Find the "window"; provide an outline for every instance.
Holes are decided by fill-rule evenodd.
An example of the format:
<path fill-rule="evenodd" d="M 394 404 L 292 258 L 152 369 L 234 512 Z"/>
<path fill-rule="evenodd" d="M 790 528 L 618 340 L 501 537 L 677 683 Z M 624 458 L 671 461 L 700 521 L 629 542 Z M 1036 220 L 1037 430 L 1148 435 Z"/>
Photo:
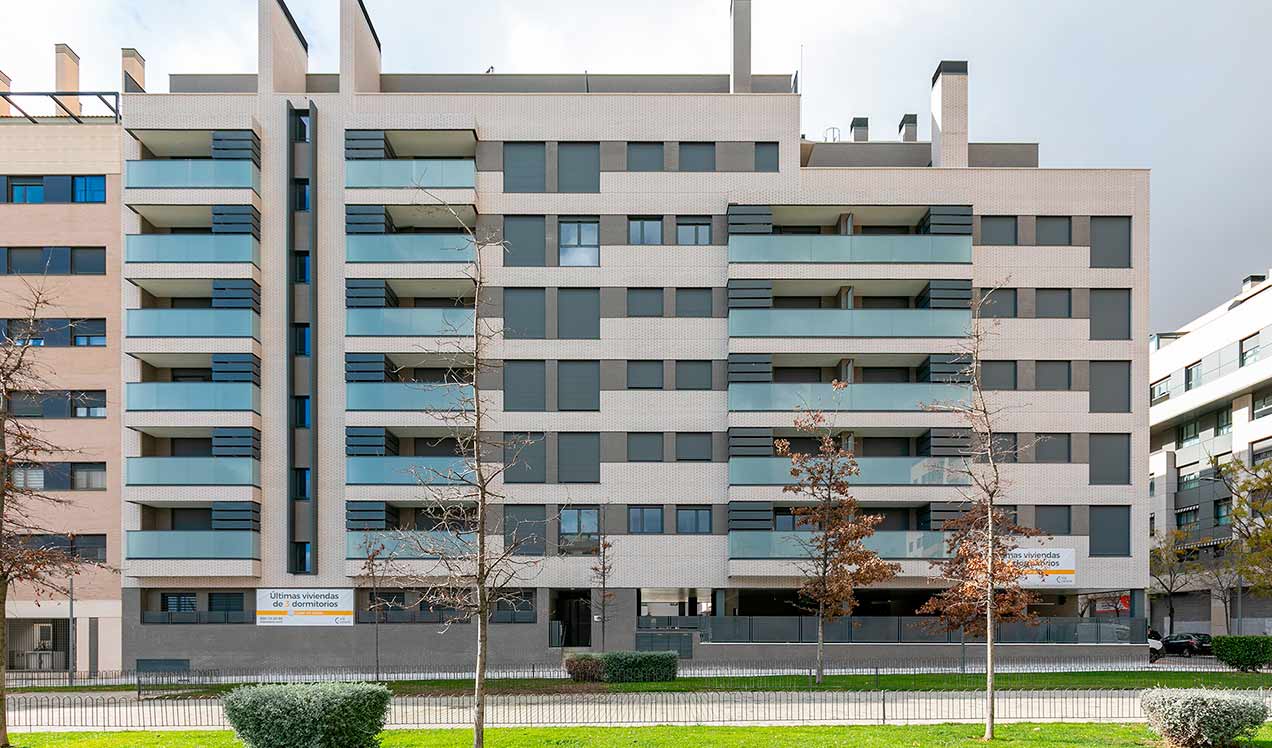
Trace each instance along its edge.
<path fill-rule="evenodd" d="M 196 611 L 196 596 L 194 592 L 166 592 L 160 594 L 160 610 L 163 612 L 169 612 L 188 613 Z"/>
<path fill-rule="evenodd" d="M 677 245 L 708 245 L 712 244 L 711 220 L 710 216 L 679 216 L 677 220 Z"/>
<path fill-rule="evenodd" d="M 1035 290 L 1035 317 L 1040 318 L 1057 318 L 1066 319 L 1071 317 L 1071 289 L 1047 289 L 1041 288 Z"/>
<path fill-rule="evenodd" d="M 627 293 L 627 317 L 663 317 L 664 289 L 660 288 L 628 288 Z"/>
<path fill-rule="evenodd" d="M 628 533 L 633 534 L 661 534 L 663 530 L 663 508 L 659 506 L 628 506 Z"/>
<path fill-rule="evenodd" d="M 43 490 L 45 486 L 45 471 L 43 466 L 35 465 L 19 465 L 12 468 L 11 477 L 12 483 L 15 488 L 34 490 Z"/>
<path fill-rule="evenodd" d="M 44 187 L 42 178 L 29 178 L 11 177 L 9 181 L 10 189 L 9 202 L 31 204 L 44 202 Z"/>
<path fill-rule="evenodd" d="M 310 142 L 310 132 L 311 120 L 308 112 L 297 112 L 294 117 L 293 122 L 293 132 L 292 134 L 293 142 L 302 143 Z"/>
<path fill-rule="evenodd" d="M 1070 389 L 1071 383 L 1070 361 L 1036 361 L 1035 366 L 1035 389 L 1043 391 L 1066 391 Z"/>
<path fill-rule="evenodd" d="M 598 433 L 561 433 L 557 435 L 558 457 L 558 483 L 600 483 L 600 450 Z"/>
<path fill-rule="evenodd" d="M 1131 217 L 1100 217 L 1090 218 L 1090 247 L 1091 253 L 1090 268 L 1131 268 Z"/>
<path fill-rule="evenodd" d="M 504 456 L 505 471 L 504 478 L 506 483 L 546 483 L 546 446 L 545 435 L 541 432 L 505 433 Z"/>
<path fill-rule="evenodd" d="M 677 361 L 675 368 L 677 390 L 710 390 L 712 386 L 712 361 Z"/>
<path fill-rule="evenodd" d="M 503 368 L 503 410 L 507 412 L 540 412 L 546 410 L 546 376 L 545 361 L 535 361 L 511 360 L 505 362 Z"/>
<path fill-rule="evenodd" d="M 506 591 L 500 599 L 496 600 L 492 623 L 527 624 L 537 623 L 536 593 L 534 589 L 514 591 Z M 438 608 L 439 615 L 438 623 L 453 620 L 460 614 L 458 610 Z M 425 601 L 421 599 L 421 605 L 426 605 Z M 468 619 L 459 619 L 466 623 Z"/>
<path fill-rule="evenodd" d="M 1198 362 L 1186 367 L 1184 371 L 1184 381 L 1185 391 L 1189 391 L 1201 385 L 1201 363 Z"/>
<path fill-rule="evenodd" d="M 300 284 L 306 284 L 310 283 L 311 277 L 310 252 L 293 252 L 293 282 Z"/>
<path fill-rule="evenodd" d="M 627 147 L 627 171 L 644 172 L 656 172 L 664 170 L 664 144 L 660 142 L 628 142 Z"/>
<path fill-rule="evenodd" d="M 1199 509 L 1193 508 L 1176 512 L 1176 527 L 1181 530 L 1188 531 L 1195 531 L 1199 526 Z"/>
<path fill-rule="evenodd" d="M 307 324 L 292 324 L 292 353 L 296 356 L 309 356 L 311 353 L 311 347 L 310 326 Z"/>
<path fill-rule="evenodd" d="M 72 490 L 103 490 L 107 489 L 106 480 L 106 463 L 72 463 L 70 470 Z"/>
<path fill-rule="evenodd" d="M 70 326 L 73 334 L 72 341 L 74 346 L 85 347 L 104 347 L 106 343 L 105 319 L 84 319 L 71 322 Z"/>
<path fill-rule="evenodd" d="M 542 505 L 506 505 L 503 510 L 504 514 L 503 530 L 505 545 L 513 549 L 514 555 L 529 556 L 543 556 L 546 549 L 546 508 Z"/>
<path fill-rule="evenodd" d="M 664 364 L 660 361 L 627 361 L 627 389 L 663 389 Z"/>
<path fill-rule="evenodd" d="M 689 143 L 683 142 L 679 144 L 679 171 L 686 172 L 714 172 L 716 168 L 716 144 L 712 142 Z"/>
<path fill-rule="evenodd" d="M 1149 532 L 1150 536 L 1156 536 L 1156 518 L 1154 513 L 1150 513 L 1149 518 Z M 1151 487 L 1151 481 L 1150 484 Z"/>
<path fill-rule="evenodd" d="M 89 391 L 87 392 L 72 393 L 73 416 L 77 418 L 106 418 L 106 395 L 104 391 Z"/>
<path fill-rule="evenodd" d="M 1215 413 L 1215 435 L 1219 436 L 1231 433 L 1232 429 L 1232 412 L 1230 406 L 1222 408 Z"/>
<path fill-rule="evenodd" d="M 1131 411 L 1131 366 L 1129 361 L 1089 361 L 1089 410 L 1093 413 L 1125 413 Z"/>
<path fill-rule="evenodd" d="M 10 398 L 8 408 L 10 416 L 21 418 L 40 418 L 44 416 L 43 395 L 37 392 L 14 392 Z"/>
<path fill-rule="evenodd" d="M 712 316 L 712 288 L 677 288 L 675 296 L 675 316 L 682 318 L 708 318 Z"/>
<path fill-rule="evenodd" d="M 308 179 L 295 179 L 293 182 L 293 210 L 300 212 L 308 212 L 310 209 L 310 184 Z"/>
<path fill-rule="evenodd" d="M 1252 406 L 1252 415 L 1253 419 L 1257 419 L 1272 415 L 1272 390 L 1266 390 L 1254 394 Z"/>
<path fill-rule="evenodd" d="M 504 143 L 503 157 L 504 193 L 545 192 L 546 172 L 545 144 L 541 142 L 535 143 L 510 143 Z"/>
<path fill-rule="evenodd" d="M 561 219 L 559 223 L 559 265 L 563 267 L 595 267 L 600 265 L 599 225 L 597 219 Z"/>
<path fill-rule="evenodd" d="M 44 274 L 49 268 L 45 251 L 40 248 L 10 248 L 7 253 L 8 257 L 8 265 L 7 272 L 11 274 L 32 275 Z"/>
<path fill-rule="evenodd" d="M 599 535 L 599 507 L 564 507 L 560 513 L 560 526 L 558 550 L 561 555 L 584 555 L 595 553 Z"/>
<path fill-rule="evenodd" d="M 779 169 L 779 152 L 778 143 L 774 142 L 757 142 L 755 145 L 755 155 L 754 170 L 757 172 L 777 172 Z"/>
<path fill-rule="evenodd" d="M 1071 246 L 1071 218 L 1067 216 L 1037 216 L 1035 224 L 1035 232 L 1036 244 L 1040 246 Z"/>
<path fill-rule="evenodd" d="M 1199 470 L 1195 469 L 1187 473 L 1180 473 L 1178 480 L 1178 491 L 1194 490 L 1200 487 L 1201 475 Z"/>
<path fill-rule="evenodd" d="M 1017 386 L 1016 361 L 982 361 L 981 366 L 981 377 L 982 387 L 987 390 L 1015 390 Z"/>
<path fill-rule="evenodd" d="M 293 396 L 293 410 L 292 426 L 296 428 L 310 428 L 311 424 L 310 401 L 310 396 Z"/>
<path fill-rule="evenodd" d="M 661 245 L 663 237 L 662 219 L 658 217 L 628 217 L 628 237 L 630 245 Z"/>
<path fill-rule="evenodd" d="M 1013 246 L 1017 244 L 1017 216 L 981 216 L 981 244 L 996 246 Z"/>
<path fill-rule="evenodd" d="M 1176 428 L 1176 449 L 1191 446 L 1199 443 L 1199 419 L 1195 419 L 1179 424 Z"/>
<path fill-rule="evenodd" d="M 632 462 L 664 462 L 664 438 L 662 432 L 648 432 L 646 433 L 627 433 L 627 461 Z"/>
<path fill-rule="evenodd" d="M 312 497 L 311 488 L 311 474 L 309 468 L 293 468 L 291 476 L 291 490 L 293 499 L 302 500 L 307 500 Z"/>
<path fill-rule="evenodd" d="M 544 339 L 546 335 L 546 312 L 545 289 L 539 288 L 505 288 L 503 292 L 504 338 L 509 339 Z"/>
<path fill-rule="evenodd" d="M 600 168 L 598 143 L 569 143 L 563 142 L 558 144 L 558 192 L 595 193 L 599 192 L 599 178 Z"/>
<path fill-rule="evenodd" d="M 600 308 L 599 289 L 575 288 L 560 288 L 558 292 L 558 339 L 600 339 Z"/>
<path fill-rule="evenodd" d="M 106 271 L 105 248 L 72 248 L 70 254 L 71 274 L 105 275 Z"/>
<path fill-rule="evenodd" d="M 1232 511 L 1232 505 L 1231 498 L 1214 501 L 1214 523 L 1216 527 L 1221 527 L 1230 525 L 1232 521 L 1231 513 Z"/>
<path fill-rule="evenodd" d="M 1089 484 L 1094 485 L 1127 485 L 1131 483 L 1130 471 L 1131 459 L 1130 448 L 1131 442 L 1129 433 L 1094 433 L 1089 435 Z"/>
<path fill-rule="evenodd" d="M 678 534 L 708 534 L 712 533 L 711 524 L 711 508 L 707 506 L 681 506 L 676 508 L 676 525 Z"/>
<path fill-rule="evenodd" d="M 1064 433 L 1038 434 L 1038 441 L 1035 448 L 1035 461 L 1039 463 L 1070 463 L 1070 434 Z"/>
<path fill-rule="evenodd" d="M 208 592 L 208 610 L 212 612 L 244 612 L 244 594 L 240 592 Z"/>
<path fill-rule="evenodd" d="M 1090 289 L 1090 340 L 1131 340 L 1131 297 L 1129 289 Z"/>
<path fill-rule="evenodd" d="M 712 433 L 676 433 L 675 442 L 675 453 L 676 461 L 712 461 Z"/>
<path fill-rule="evenodd" d="M 1037 505 L 1035 509 L 1035 527 L 1045 533 L 1051 535 L 1071 535 L 1071 508 L 1067 505 Z"/>
<path fill-rule="evenodd" d="M 1253 363 L 1259 360 L 1260 346 L 1260 334 L 1257 333 L 1240 341 L 1240 366 L 1244 367 Z"/>
<path fill-rule="evenodd" d="M 782 532 L 790 532 L 795 531 L 796 527 L 805 523 L 797 521 L 805 518 L 796 516 L 790 507 L 779 507 L 774 509 L 773 514 L 773 526 L 775 531 Z"/>
<path fill-rule="evenodd" d="M 1169 398 L 1170 394 L 1170 384 L 1169 377 L 1153 383 L 1150 387 L 1150 396 L 1151 404 L 1156 404 Z"/>
<path fill-rule="evenodd" d="M 981 318 L 1015 318 L 1017 314 L 1016 297 L 1016 289 L 999 288 L 991 290 L 984 295 L 979 312 Z"/>
<path fill-rule="evenodd" d="M 558 383 L 558 411 L 599 411 L 600 373 L 600 361 L 559 361 L 557 365 Z"/>
<path fill-rule="evenodd" d="M 310 542 L 291 542 L 290 564 L 291 570 L 295 573 L 313 573 L 312 558 L 312 550 Z"/>
<path fill-rule="evenodd" d="M 1093 506 L 1089 508 L 1090 539 L 1089 554 L 1093 556 L 1130 556 L 1131 551 L 1130 532 L 1130 506 Z"/>
<path fill-rule="evenodd" d="M 546 263 L 546 220 L 544 216 L 519 215 L 504 216 L 504 236 L 505 251 L 503 264 L 507 267 L 543 267 Z"/>
<path fill-rule="evenodd" d="M 104 203 L 106 198 L 105 179 L 101 174 L 93 176 L 73 176 L 72 181 L 72 198 L 74 203 Z"/>

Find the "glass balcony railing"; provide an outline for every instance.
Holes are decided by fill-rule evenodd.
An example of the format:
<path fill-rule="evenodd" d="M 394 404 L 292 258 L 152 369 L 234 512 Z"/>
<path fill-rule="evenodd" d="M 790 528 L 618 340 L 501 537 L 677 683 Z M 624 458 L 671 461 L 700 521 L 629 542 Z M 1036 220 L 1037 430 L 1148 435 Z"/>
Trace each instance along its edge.
<path fill-rule="evenodd" d="M 1144 618 L 1115 617 L 1085 618 L 1040 618 L 1036 623 L 1018 622 L 1001 622 L 996 625 L 995 640 L 1004 643 L 1075 644 L 1146 643 L 1149 621 Z M 984 636 L 960 630 L 946 631 L 935 617 L 843 616 L 823 626 L 824 641 L 835 643 L 961 643 L 984 642 Z M 702 616 L 699 627 L 701 641 L 717 643 L 814 643 L 818 641 L 817 618 L 804 616 Z"/>
<path fill-rule="evenodd" d="M 939 457 L 857 457 L 860 474 L 849 479 L 850 485 L 966 485 L 968 479 L 950 470 L 959 465 L 959 458 Z M 731 457 L 728 468 L 730 485 L 782 486 L 791 484 L 790 459 L 786 457 Z"/>
<path fill-rule="evenodd" d="M 260 173 L 258 167 L 249 159 L 167 159 L 131 160 L 126 162 L 126 188 L 249 188 L 260 193 Z"/>
<path fill-rule="evenodd" d="M 844 389 L 836 390 L 829 384 L 807 383 L 731 383 L 728 389 L 729 411 L 792 411 L 797 409 L 845 412 L 854 411 L 921 411 L 944 405 L 968 402 L 970 387 L 954 384 L 917 382 L 913 383 L 856 383 L 847 385 Z"/>
<path fill-rule="evenodd" d="M 473 188 L 475 184 L 475 159 L 455 159 L 363 159 L 345 160 L 346 187 L 397 188 L 423 187 L 428 188 Z"/>
<path fill-rule="evenodd" d="M 349 456 L 346 460 L 346 485 L 456 485 L 463 482 L 463 477 L 468 471 L 465 460 L 461 457 L 409 456 Z"/>
<path fill-rule="evenodd" d="M 154 559 L 229 560 L 258 560 L 260 556 L 260 532 L 248 530 L 205 530 L 177 531 L 173 530 L 147 531 L 126 531 L 126 557 L 131 560 Z"/>
<path fill-rule="evenodd" d="M 251 309 L 220 308 L 182 309 L 149 308 L 126 310 L 127 337 L 173 337 L 178 338 L 249 337 L 259 339 L 260 323 L 259 315 Z"/>
<path fill-rule="evenodd" d="M 435 558 L 444 553 L 448 558 L 469 553 L 475 548 L 472 544 L 474 537 L 472 533 L 454 533 L 438 531 L 373 530 L 369 531 L 350 531 L 346 533 L 346 559 L 365 560 L 371 550 L 377 550 L 377 558 L 386 560 L 403 559 L 423 559 Z"/>
<path fill-rule="evenodd" d="M 915 235 L 879 236 L 869 235 L 768 235 L 730 235 L 729 240 L 729 262 L 741 263 L 972 263 L 971 236 Z"/>
<path fill-rule="evenodd" d="M 728 533 L 729 559 L 805 559 L 809 553 L 808 543 L 815 533 L 807 531 L 775 531 L 735 530 Z M 914 559 L 934 559 L 945 558 L 948 554 L 945 532 L 937 531 L 877 531 L 863 541 L 866 548 L 875 552 L 882 558 L 895 560 Z"/>
<path fill-rule="evenodd" d="M 130 411 L 247 411 L 260 412 L 260 388 L 251 382 L 155 382 L 137 383 L 126 383 L 126 408 Z"/>
<path fill-rule="evenodd" d="M 967 335 L 971 320 L 970 311 L 955 309 L 734 309 L 729 312 L 728 327 L 730 337 L 895 337 L 899 338 L 960 337 Z"/>
<path fill-rule="evenodd" d="M 251 234 L 162 234 L 126 235 L 126 261 L 136 263 L 253 263 L 259 265 L 259 242 Z"/>
<path fill-rule="evenodd" d="M 175 486 L 260 485 L 260 461 L 249 457 L 130 457 L 126 459 L 126 483 L 131 486 Z"/>
<path fill-rule="evenodd" d="M 351 382 L 346 384 L 346 411 L 434 411 L 453 412 L 472 409 L 473 390 L 470 385 L 402 382 Z"/>
<path fill-rule="evenodd" d="M 395 233 L 391 234 L 348 234 L 346 240 L 346 261 L 352 263 L 447 263 L 472 262 L 475 258 L 475 250 L 468 236 L 461 233 Z"/>
<path fill-rule="evenodd" d="M 466 308 L 352 308 L 346 310 L 346 336 L 384 336 L 472 337 L 475 311 Z"/>

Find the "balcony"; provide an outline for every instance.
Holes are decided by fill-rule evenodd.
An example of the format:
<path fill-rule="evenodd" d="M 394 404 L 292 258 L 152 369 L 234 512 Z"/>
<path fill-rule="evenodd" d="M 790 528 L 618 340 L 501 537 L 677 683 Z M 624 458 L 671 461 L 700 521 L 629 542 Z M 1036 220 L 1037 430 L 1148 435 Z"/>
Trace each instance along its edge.
<path fill-rule="evenodd" d="M 207 457 L 126 457 L 126 484 L 130 486 L 260 486 L 260 461 L 249 457 Z"/>
<path fill-rule="evenodd" d="M 228 338 L 247 337 L 259 339 L 260 325 L 259 314 L 249 309 L 218 308 L 196 309 L 170 309 L 149 308 L 126 310 L 126 335 L 135 338 L 155 337 L 162 338 Z"/>
<path fill-rule="evenodd" d="M 260 411 L 260 390 L 255 384 L 248 382 L 157 382 L 137 383 L 126 383 L 126 402 L 128 411 Z"/>
<path fill-rule="evenodd" d="M 806 544 L 815 534 L 809 531 L 768 531 L 742 530 L 729 532 L 729 558 L 735 560 L 802 559 L 808 556 Z M 945 533 L 937 531 L 878 531 L 863 541 L 867 548 L 879 554 L 881 558 L 894 560 L 947 558 L 948 552 Z"/>
<path fill-rule="evenodd" d="M 915 235 L 879 236 L 857 235 L 730 235 L 728 254 L 730 263 L 914 263 L 918 264 L 949 263 L 969 264 L 972 260 L 971 236 Z"/>
<path fill-rule="evenodd" d="M 752 337 L 911 338 L 965 337 L 968 332 L 971 320 L 970 311 L 958 309 L 734 309 L 729 312 L 728 327 L 730 337 Z"/>
<path fill-rule="evenodd" d="M 126 559 L 131 560 L 260 560 L 260 533 L 252 530 L 200 530 L 186 531 L 164 530 L 154 531 L 126 531 Z"/>
<path fill-rule="evenodd" d="M 937 457 L 857 457 L 860 474 L 849 479 L 850 485 L 904 486 L 909 485 L 966 485 L 967 477 L 951 473 L 950 469 L 960 464 L 959 458 Z M 791 484 L 790 459 L 786 457 L 734 457 L 729 459 L 729 484 L 736 486 L 782 486 Z"/>
<path fill-rule="evenodd" d="M 466 234 L 428 233 L 401 233 L 397 234 L 349 234 L 346 239 L 346 261 L 352 263 L 450 263 L 473 262 L 475 258 L 475 251 L 472 243 Z"/>
<path fill-rule="evenodd" d="M 468 385 L 401 382 L 351 382 L 346 384 L 346 411 L 422 411 L 445 412 L 467 411 L 472 409 L 473 389 Z"/>
<path fill-rule="evenodd" d="M 374 308 L 354 308 L 346 310 L 346 336 L 355 337 L 381 336 L 386 337 L 472 337 L 476 313 L 471 308 L 413 308 L 379 307 Z"/>
<path fill-rule="evenodd" d="M 475 188 L 475 159 L 355 159 L 345 161 L 346 188 Z"/>
<path fill-rule="evenodd" d="M 475 536 L 471 533 L 456 534 L 438 531 L 373 530 L 369 531 L 350 531 L 346 533 L 346 560 L 366 560 L 369 549 L 379 549 L 378 558 L 389 560 L 412 560 L 438 558 L 434 551 L 443 551 L 450 555 L 462 555 L 473 551 L 472 541 Z"/>
<path fill-rule="evenodd" d="M 260 173 L 258 167 L 249 159 L 153 159 L 149 160 L 131 160 L 126 162 L 125 187 L 131 189 L 176 188 L 194 189 L 217 188 L 240 189 L 252 189 L 260 194 Z"/>
<path fill-rule="evenodd" d="M 251 234 L 146 234 L 126 236 L 125 253 L 127 263 L 247 263 L 260 264 L 259 243 Z"/>
<path fill-rule="evenodd" d="M 731 383 L 728 389 L 729 411 L 789 411 L 810 409 L 839 412 L 886 411 L 924 411 L 940 404 L 968 403 L 970 389 L 963 385 L 939 383 L 853 383 L 838 391 L 829 384 L 807 383 Z"/>
<path fill-rule="evenodd" d="M 348 456 L 346 463 L 346 485 L 459 485 L 463 483 L 463 476 L 468 473 L 466 462 L 462 457 L 410 456 Z"/>

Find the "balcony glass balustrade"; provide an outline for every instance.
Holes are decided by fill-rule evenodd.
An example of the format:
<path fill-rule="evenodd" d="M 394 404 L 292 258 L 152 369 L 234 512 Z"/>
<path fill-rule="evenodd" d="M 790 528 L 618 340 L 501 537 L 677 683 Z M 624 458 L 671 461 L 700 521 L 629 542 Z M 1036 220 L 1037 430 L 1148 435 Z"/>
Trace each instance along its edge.
<path fill-rule="evenodd" d="M 807 544 L 813 537 L 814 533 L 809 531 L 774 531 L 736 530 L 728 534 L 729 558 L 736 560 L 773 559 L 805 559 L 809 553 Z M 864 545 L 882 558 L 894 560 L 919 559 L 938 559 L 947 557 L 946 533 L 938 531 L 877 531 L 863 541 Z"/>
<path fill-rule="evenodd" d="M 252 189 L 260 194 L 260 170 L 252 161 L 247 159 L 209 159 L 165 159 L 131 160 L 126 162 L 125 187 L 132 188 L 224 188 Z"/>
<path fill-rule="evenodd" d="M 728 390 L 729 411 L 792 411 L 798 409 L 843 412 L 870 411 L 923 411 L 953 404 L 965 404 L 970 396 L 970 388 L 964 385 L 941 383 L 854 383 L 836 391 L 830 384 L 806 383 L 730 383 Z"/>
<path fill-rule="evenodd" d="M 126 384 L 126 408 L 130 411 L 247 411 L 260 412 L 260 388 L 250 382 L 154 382 L 138 383 L 134 382 Z"/>
<path fill-rule="evenodd" d="M 126 236 L 125 251 L 126 261 L 130 263 L 253 263 L 259 265 L 259 242 L 250 234 L 210 234 L 134 234 Z"/>
<path fill-rule="evenodd" d="M 460 457 L 402 456 L 348 456 L 346 460 L 346 485 L 456 485 L 463 482 L 463 478 L 468 472 L 465 460 Z"/>
<path fill-rule="evenodd" d="M 444 159 L 361 159 L 345 160 L 346 187 L 355 188 L 475 188 L 475 160 L 466 158 Z"/>
<path fill-rule="evenodd" d="M 967 478 L 950 470 L 960 464 L 959 458 L 941 457 L 856 457 L 860 473 L 848 481 L 853 485 L 966 485 Z M 741 486 L 751 485 L 774 486 L 789 485 L 792 481 L 790 474 L 791 459 L 785 457 L 731 457 L 728 466 L 730 485 Z"/>
<path fill-rule="evenodd" d="M 185 559 L 190 560 L 258 560 L 260 556 L 260 532 L 248 530 L 154 530 L 126 531 L 126 557 L 131 560 Z"/>
<path fill-rule="evenodd" d="M 790 337 L 923 338 L 966 337 L 971 320 L 970 311 L 955 309 L 731 309 L 728 318 L 729 336 L 734 337 Z"/>
<path fill-rule="evenodd" d="M 372 530 L 368 531 L 350 531 L 346 533 L 346 558 L 352 560 L 365 560 L 371 550 L 376 550 L 378 559 L 391 561 L 435 558 L 444 553 L 450 558 L 472 552 L 474 537 L 472 533 L 453 533 L 441 531 Z"/>
<path fill-rule="evenodd" d="M 126 328 L 128 337 L 216 338 L 239 337 L 260 339 L 260 319 L 258 314 L 250 309 L 222 308 L 178 309 L 162 308 L 126 309 Z"/>
<path fill-rule="evenodd" d="M 969 264 L 972 260 L 972 242 L 970 236 L 916 235 L 801 235 L 764 234 L 760 235 L 730 235 L 729 240 L 729 261 L 735 263 L 915 263 L 919 264 L 946 263 Z"/>
<path fill-rule="evenodd" d="M 385 234 L 348 234 L 346 240 L 346 261 L 352 263 L 458 263 L 475 261 L 475 251 L 472 243 L 466 234 L 456 233 L 389 233 Z"/>
<path fill-rule="evenodd" d="M 472 337 L 475 311 L 468 308 L 414 308 L 376 307 L 372 308 L 352 308 L 346 310 L 346 335 L 351 337 L 370 336 L 397 337 L 417 336 L 426 337 Z"/>
<path fill-rule="evenodd" d="M 130 486 L 177 486 L 260 485 L 260 461 L 249 457 L 127 457 L 126 462 L 126 483 Z"/>
<path fill-rule="evenodd" d="M 472 409 L 473 390 L 470 385 L 405 382 L 351 382 L 346 384 L 346 411 L 426 411 L 449 412 Z"/>

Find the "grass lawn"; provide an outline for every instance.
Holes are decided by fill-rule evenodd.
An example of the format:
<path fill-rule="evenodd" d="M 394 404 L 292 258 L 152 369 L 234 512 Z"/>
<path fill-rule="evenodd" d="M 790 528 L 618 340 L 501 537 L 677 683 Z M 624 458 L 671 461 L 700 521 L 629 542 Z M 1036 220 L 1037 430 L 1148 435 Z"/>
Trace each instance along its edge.
<path fill-rule="evenodd" d="M 926 726 L 840 727 L 683 727 L 494 729 L 487 731 L 487 744 L 493 748 L 514 748 L 548 746 L 559 748 L 662 748 L 779 748 L 785 746 L 820 748 L 851 746 L 858 748 L 936 748 L 987 745 L 978 739 L 982 732 L 980 725 L 930 725 Z M 1160 745 L 1143 725 L 1083 724 L 1000 724 L 995 745 L 1041 748 L 1071 748 L 1096 745 L 1106 748 Z M 132 733 L 84 733 L 15 735 L 13 745 L 22 748 L 237 748 L 242 745 L 228 732 L 188 732 Z M 382 735 L 382 748 L 459 748 L 470 744 L 470 732 L 463 730 L 436 730 L 428 731 L 389 731 Z M 1272 726 L 1266 726 L 1249 747 L 1272 748 Z"/>

